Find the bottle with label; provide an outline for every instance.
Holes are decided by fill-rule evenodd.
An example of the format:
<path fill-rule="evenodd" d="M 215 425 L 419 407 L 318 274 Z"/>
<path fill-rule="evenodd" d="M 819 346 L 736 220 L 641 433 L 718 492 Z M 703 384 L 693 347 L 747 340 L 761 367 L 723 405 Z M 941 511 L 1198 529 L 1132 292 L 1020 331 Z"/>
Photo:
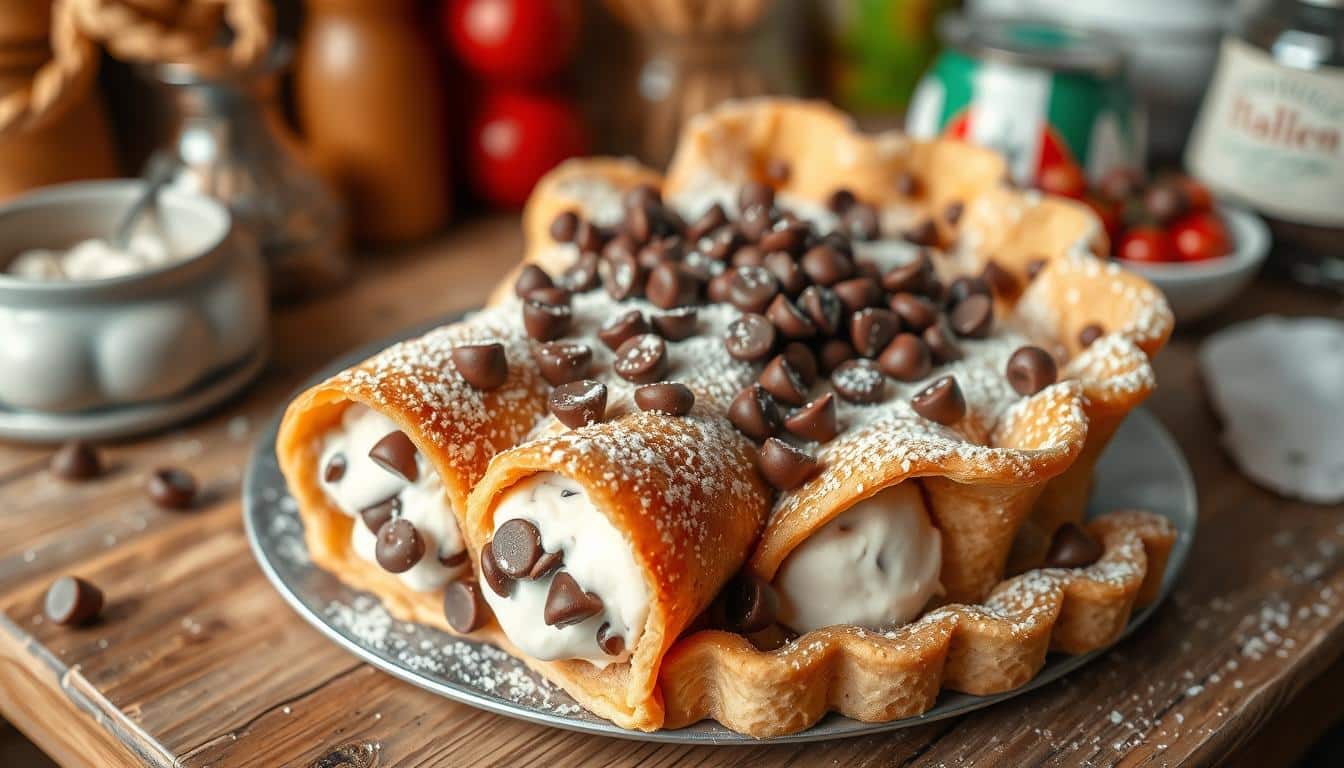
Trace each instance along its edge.
<path fill-rule="evenodd" d="M 1188 168 L 1219 195 L 1249 206 L 1266 215 L 1276 239 L 1275 262 L 1301 281 L 1344 289 L 1344 0 L 1271 0 L 1243 17 L 1237 35 L 1224 39 L 1216 73 L 1205 98 L 1185 157 Z"/>

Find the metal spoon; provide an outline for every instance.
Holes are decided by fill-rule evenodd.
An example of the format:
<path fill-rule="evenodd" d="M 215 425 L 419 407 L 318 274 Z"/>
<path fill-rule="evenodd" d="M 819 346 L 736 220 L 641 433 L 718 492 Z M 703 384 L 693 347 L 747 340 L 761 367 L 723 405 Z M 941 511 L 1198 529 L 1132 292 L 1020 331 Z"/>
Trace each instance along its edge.
<path fill-rule="evenodd" d="M 117 250 L 126 249 L 135 226 L 142 217 L 147 209 L 156 204 L 159 192 L 173 177 L 173 164 L 169 162 L 151 162 L 146 174 L 144 188 L 119 221 L 110 240 L 110 245 Z"/>

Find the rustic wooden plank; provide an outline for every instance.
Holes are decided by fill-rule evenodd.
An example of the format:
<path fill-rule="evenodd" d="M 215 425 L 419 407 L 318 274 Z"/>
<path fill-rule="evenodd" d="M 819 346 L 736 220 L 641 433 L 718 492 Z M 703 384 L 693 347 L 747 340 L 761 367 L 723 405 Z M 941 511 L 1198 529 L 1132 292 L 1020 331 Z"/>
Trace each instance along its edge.
<path fill-rule="evenodd" d="M 275 362 L 246 397 L 182 429 L 106 448 L 116 470 L 91 485 L 68 486 L 48 476 L 43 466 L 49 450 L 0 445 L 0 616 L 11 637 L 0 648 L 0 709 L 14 717 L 16 690 L 49 704 L 21 724 L 64 763 L 79 764 L 82 740 L 105 741 L 107 765 L 125 762 L 127 745 L 152 765 L 311 765 L 340 751 L 377 758 L 370 765 L 490 764 L 776 766 L 830 762 L 843 765 L 1109 764 L 1142 765 L 1208 764 L 1227 756 L 1344 650 L 1344 621 L 1338 603 L 1344 592 L 1344 529 L 1336 509 L 1287 502 L 1241 479 L 1215 444 L 1216 425 L 1198 382 L 1192 352 L 1211 325 L 1181 335 L 1157 362 L 1162 387 L 1151 404 L 1190 458 L 1201 492 L 1201 529 L 1186 573 L 1172 600 L 1133 638 L 1057 684 L 970 716 L 886 735 L 812 745 L 693 747 L 599 738 L 521 723 L 440 699 L 360 664 L 295 616 L 267 584 L 246 549 L 236 492 L 251 440 L 300 380 L 344 350 L 475 303 L 512 263 L 519 245 L 516 223 L 505 219 L 473 224 L 447 240 L 362 264 L 360 282 L 331 297 L 276 313 Z M 111 601 L 104 621 L 80 631 L 52 627 L 39 620 L 41 594 L 52 577 L 76 570 L 105 587 Z M 162 512 L 147 504 L 140 487 L 145 473 L 161 463 L 181 463 L 195 470 L 211 492 L 199 509 L 186 515 Z M 1265 310 L 1340 314 L 1339 304 L 1271 284 L 1258 287 L 1232 314 L 1246 317 Z M 1344 704 L 1326 700 L 1320 705 L 1344 713 Z"/>

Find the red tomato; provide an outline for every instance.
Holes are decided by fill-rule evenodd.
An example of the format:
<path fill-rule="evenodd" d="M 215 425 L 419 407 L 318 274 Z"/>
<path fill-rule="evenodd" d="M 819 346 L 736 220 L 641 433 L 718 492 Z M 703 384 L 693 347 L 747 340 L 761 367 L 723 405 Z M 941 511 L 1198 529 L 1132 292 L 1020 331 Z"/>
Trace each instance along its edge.
<path fill-rule="evenodd" d="M 490 94 L 483 101 L 472 126 L 468 166 L 473 189 L 485 200 L 502 207 L 517 207 L 522 205 L 539 179 L 563 160 L 586 153 L 588 146 L 587 129 L 575 107 L 563 99 L 529 92 L 509 90 Z"/>
<path fill-rule="evenodd" d="M 1200 261 L 1224 256 L 1230 251 L 1231 245 L 1230 238 L 1223 223 L 1214 212 L 1191 213 L 1170 225 L 1170 236 L 1178 259 L 1184 261 Z"/>
<path fill-rule="evenodd" d="M 1042 170 L 1038 179 L 1037 186 L 1045 193 L 1078 199 L 1082 198 L 1086 190 L 1086 181 L 1080 169 L 1074 164 L 1065 162 L 1048 166 Z"/>
<path fill-rule="evenodd" d="M 556 74 L 571 60 L 580 28 L 580 0 L 448 0 L 443 19 L 445 36 L 461 59 L 472 70 L 488 78 L 513 84 L 534 84 Z"/>
<path fill-rule="evenodd" d="M 1179 183 L 1183 190 L 1188 201 L 1190 210 L 1195 212 L 1211 210 L 1212 205 L 1212 195 L 1207 187 L 1193 178 L 1181 176 Z"/>
<path fill-rule="evenodd" d="M 1175 261 L 1176 255 L 1171 239 L 1167 233 L 1156 227 L 1145 226 L 1129 230 L 1121 239 L 1117 252 L 1118 258 L 1129 261 L 1149 263 Z"/>

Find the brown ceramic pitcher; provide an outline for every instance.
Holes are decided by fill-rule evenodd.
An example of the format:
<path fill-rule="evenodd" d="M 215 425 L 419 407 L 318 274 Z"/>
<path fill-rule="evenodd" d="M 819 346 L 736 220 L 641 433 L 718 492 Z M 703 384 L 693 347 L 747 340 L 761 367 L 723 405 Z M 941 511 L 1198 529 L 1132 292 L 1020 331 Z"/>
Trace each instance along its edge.
<path fill-rule="evenodd" d="M 428 41 L 423 37 L 415 0 L 309 0 L 295 69 L 298 112 L 309 153 L 343 192 L 349 204 L 354 232 L 362 241 L 402 242 L 430 235 L 445 223 L 450 211 L 450 181 L 448 173 L 444 97 L 438 64 Z"/>

